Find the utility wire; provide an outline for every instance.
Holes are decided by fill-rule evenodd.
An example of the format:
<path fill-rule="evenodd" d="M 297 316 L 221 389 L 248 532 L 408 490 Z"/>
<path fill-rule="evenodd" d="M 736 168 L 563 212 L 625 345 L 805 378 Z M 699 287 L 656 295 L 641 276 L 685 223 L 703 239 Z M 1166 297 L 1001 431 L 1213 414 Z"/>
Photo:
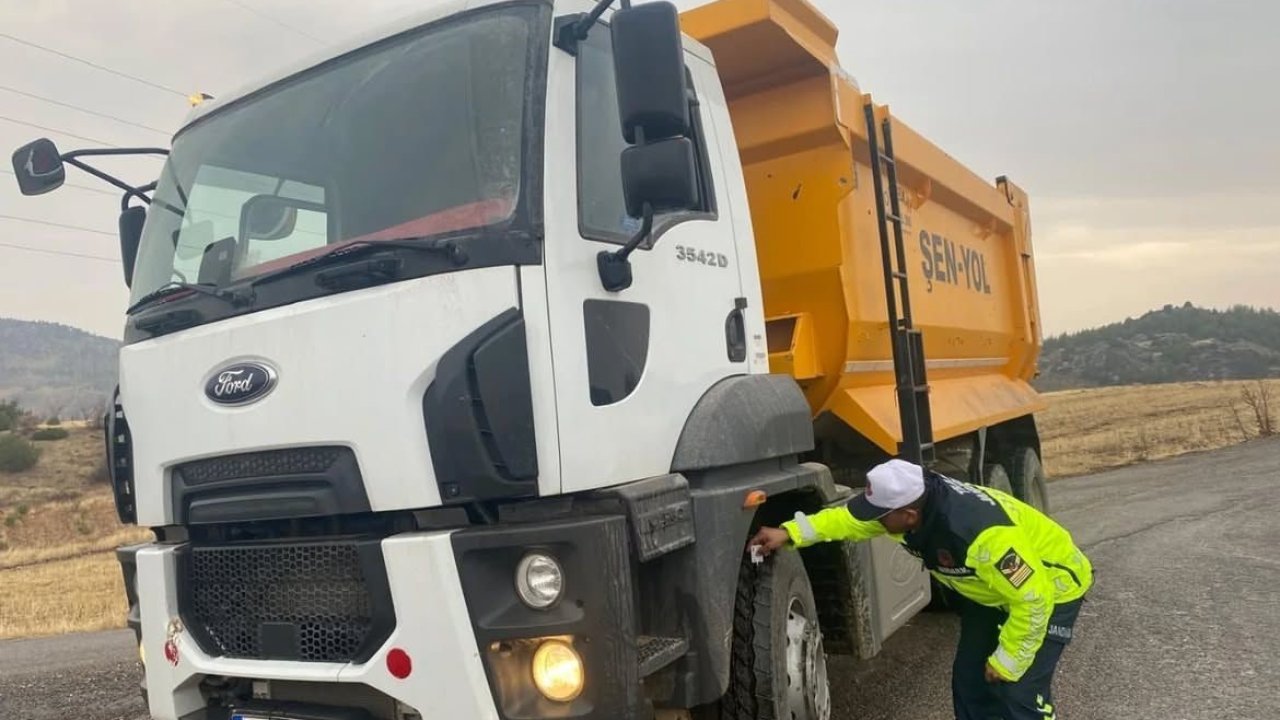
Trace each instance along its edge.
<path fill-rule="evenodd" d="M 299 35 L 319 44 L 326 44 L 326 41 L 321 39 L 287 23 L 275 17 L 246 4 L 240 0 L 227 0 L 225 1 L 261 18 L 278 25 Z"/>
<path fill-rule="evenodd" d="M 73 183 L 64 183 L 63 186 L 100 194 L 118 198 L 121 194 L 120 191 L 113 191 L 98 187 Z M 10 170 L 0 168 L 0 173 L 16 177 L 16 173 Z"/>
<path fill-rule="evenodd" d="M 51 132 L 109 147 L 118 148 L 121 146 L 102 140 L 43 125 L 17 119 L 6 116 L 0 116 L 0 120 L 6 121 L 12 123 L 26 126 Z"/>
<path fill-rule="evenodd" d="M 141 84 L 186 98 L 188 94 L 167 86 L 157 83 L 83 59 L 70 54 L 41 45 L 0 31 L 0 37 L 7 39 L 15 43 L 41 50 L 113 75 L 128 79 Z"/>
<path fill-rule="evenodd" d="M 118 233 L 99 230 L 97 229 L 74 225 L 41 220 L 37 219 L 4 214 L 0 214 L 0 219 L 4 219 L 24 222 L 38 224 L 55 227 L 93 233 L 115 237 Z"/>
<path fill-rule="evenodd" d="M 39 253 L 95 260 L 115 263 L 119 261 L 116 258 L 87 254 L 33 247 L 0 242 L 0 247 Z"/>
<path fill-rule="evenodd" d="M 79 106 L 0 84 L 0 89 L 9 92 L 92 115 L 160 134 L 169 137 L 171 133 L 158 128 Z"/>

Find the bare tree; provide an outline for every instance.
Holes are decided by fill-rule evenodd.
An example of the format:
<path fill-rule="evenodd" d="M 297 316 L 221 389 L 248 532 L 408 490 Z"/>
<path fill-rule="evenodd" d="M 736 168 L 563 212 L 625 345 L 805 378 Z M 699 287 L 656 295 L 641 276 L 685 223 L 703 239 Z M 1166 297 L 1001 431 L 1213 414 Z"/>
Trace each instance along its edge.
<path fill-rule="evenodd" d="M 1225 403 L 1231 413 L 1241 437 L 1241 441 L 1248 441 L 1251 435 L 1240 414 L 1237 404 L 1231 401 Z"/>
<path fill-rule="evenodd" d="M 1242 388 L 1241 395 L 1244 402 L 1253 412 L 1257 430 L 1257 437 L 1268 437 L 1276 434 L 1276 423 L 1272 408 L 1271 387 L 1265 382 L 1259 379 L 1254 386 L 1246 386 Z"/>
<path fill-rule="evenodd" d="M 82 400 L 77 407 L 77 419 L 83 422 L 89 427 L 96 429 L 100 429 L 102 420 L 102 416 L 106 411 L 106 399 L 100 396 L 95 396 Z"/>

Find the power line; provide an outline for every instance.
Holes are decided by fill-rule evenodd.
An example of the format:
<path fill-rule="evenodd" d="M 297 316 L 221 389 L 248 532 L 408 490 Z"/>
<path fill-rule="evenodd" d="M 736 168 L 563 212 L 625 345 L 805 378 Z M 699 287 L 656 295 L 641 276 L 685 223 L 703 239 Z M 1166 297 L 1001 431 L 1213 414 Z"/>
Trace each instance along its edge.
<path fill-rule="evenodd" d="M 141 84 L 186 98 L 188 94 L 166 86 L 126 73 L 108 67 L 35 43 L 16 37 L 7 33 L 0 32 L 0 36 L 13 42 L 44 51 L 107 73 L 128 79 Z"/>
<path fill-rule="evenodd" d="M 121 196 L 119 191 L 113 191 L 98 187 L 73 183 L 64 183 L 63 186 L 105 195 L 117 198 Z M 13 171 L 0 168 L 0 173 L 16 177 L 16 175 Z"/>
<path fill-rule="evenodd" d="M 29 122 L 5 116 L 0 116 L 0 120 L 6 121 L 12 123 L 26 126 L 51 132 L 109 147 L 115 148 L 119 148 L 120 146 L 106 141 L 39 124 Z"/>
<path fill-rule="evenodd" d="M 4 85 L 0 85 L 0 90 L 20 95 L 63 107 L 135 127 L 160 134 L 168 137 L 171 133 L 164 130 L 79 106 Z"/>
<path fill-rule="evenodd" d="M 226 2 L 235 5 L 248 12 L 291 31 L 312 41 L 322 45 L 327 42 L 285 22 L 271 15 L 269 15 L 238 0 L 226 0 Z"/>
<path fill-rule="evenodd" d="M 119 261 L 116 258 L 64 251 L 18 245 L 4 242 L 0 242 L 0 247 L 39 253 L 88 259 L 115 263 Z"/>
<path fill-rule="evenodd" d="M 79 226 L 24 217 L 0 214 L 0 219 L 6 219 L 50 226 L 87 232 L 116 237 L 117 233 Z"/>

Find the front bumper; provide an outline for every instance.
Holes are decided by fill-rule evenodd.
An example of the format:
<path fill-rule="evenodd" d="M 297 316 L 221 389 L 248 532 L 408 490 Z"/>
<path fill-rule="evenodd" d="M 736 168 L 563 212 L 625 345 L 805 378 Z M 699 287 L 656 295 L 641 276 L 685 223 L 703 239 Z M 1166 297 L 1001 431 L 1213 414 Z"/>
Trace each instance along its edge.
<path fill-rule="evenodd" d="M 193 623 L 184 565 L 193 551 L 189 545 L 150 545 L 137 548 L 125 566 L 134 567 L 131 593 L 137 597 L 150 713 L 156 720 L 202 720 L 226 717 L 229 701 L 215 694 L 211 710 L 211 685 L 226 688 L 229 679 L 254 689 L 254 697 L 240 697 L 239 706 L 304 699 L 316 708 L 366 712 L 371 719 L 434 718 L 488 718 L 518 720 L 541 717 L 606 718 L 645 718 L 650 712 L 640 693 L 632 603 L 632 567 L 624 517 L 600 516 L 449 531 L 406 533 L 374 542 L 380 549 L 392 622 L 375 648 L 343 661 L 326 662 L 229 656 Z M 529 661 L 541 638 L 567 638 L 583 659 L 586 681 L 582 694 L 567 704 L 554 703 L 542 697 L 532 685 Z M 533 547 L 555 555 L 564 569 L 565 591 L 560 601 L 545 611 L 529 610 L 518 598 L 513 581 L 518 561 Z M 395 648 L 412 658 L 412 672 L 402 680 L 392 675 L 386 659 Z M 281 639 L 280 629 L 265 621 L 259 629 L 262 638 Z M 237 596 L 226 594 L 229 607 Z"/>
<path fill-rule="evenodd" d="M 391 600 L 396 610 L 395 627 L 381 646 L 364 663 L 278 661 L 241 659 L 215 656 L 205 652 L 183 625 L 180 602 L 180 554 L 185 546 L 152 546 L 140 549 L 136 556 L 136 574 L 150 714 L 157 720 L 180 720 L 206 708 L 206 698 L 200 682 L 209 676 L 303 683 L 353 683 L 367 686 L 416 710 L 422 717 L 497 717 L 467 614 L 448 533 L 417 533 L 387 538 L 381 542 Z M 414 673 L 406 680 L 398 680 L 386 670 L 386 653 L 397 647 L 409 652 L 414 661 Z"/>

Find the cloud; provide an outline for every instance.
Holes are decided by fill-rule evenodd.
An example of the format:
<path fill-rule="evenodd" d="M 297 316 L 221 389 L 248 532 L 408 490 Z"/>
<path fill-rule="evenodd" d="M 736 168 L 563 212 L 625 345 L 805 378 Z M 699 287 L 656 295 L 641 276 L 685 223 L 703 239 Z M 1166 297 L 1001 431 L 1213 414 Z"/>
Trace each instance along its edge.
<path fill-rule="evenodd" d="M 1054 332 L 1112 320 L 1170 302 L 1275 304 L 1273 272 L 1280 232 L 1280 141 L 1273 119 L 1280 116 L 1280 93 L 1266 91 L 1280 74 L 1273 29 L 1280 24 L 1280 3 L 1258 0 L 1165 2 L 1158 13 L 1142 0 L 1082 0 L 1073 3 L 931 0 L 891 3 L 862 0 L 813 0 L 841 29 L 839 51 L 845 68 L 894 113 L 986 179 L 1006 173 L 1030 192 L 1045 326 Z M 313 37 L 337 41 L 421 9 L 423 0 L 197 0 L 139 3 L 44 0 L 0 3 L 0 29 L 178 90 L 177 96 L 0 40 L 0 83 L 163 128 L 177 128 L 189 110 L 181 94 L 203 90 L 217 96 L 317 50 Z M 118 336 L 126 297 L 118 266 L 92 261 L 0 250 L 0 315 L 44 318 Z M 18 197 L 10 176 L 0 175 L 2 212 L 111 229 L 119 206 L 110 198 L 70 188 L 36 201 Z M 0 92 L 1 114 L 123 144 L 163 142 L 163 136 Z M 112 238 L 0 221 L 0 240 L 114 257 L 119 249 Z M 0 147 L 13 148 L 40 131 L 0 122 Z M 148 180 L 158 172 L 155 161 L 119 161 L 128 176 Z M 681 8 L 702 4 L 699 0 L 678 0 Z M 93 183 L 78 173 L 72 182 Z"/>

